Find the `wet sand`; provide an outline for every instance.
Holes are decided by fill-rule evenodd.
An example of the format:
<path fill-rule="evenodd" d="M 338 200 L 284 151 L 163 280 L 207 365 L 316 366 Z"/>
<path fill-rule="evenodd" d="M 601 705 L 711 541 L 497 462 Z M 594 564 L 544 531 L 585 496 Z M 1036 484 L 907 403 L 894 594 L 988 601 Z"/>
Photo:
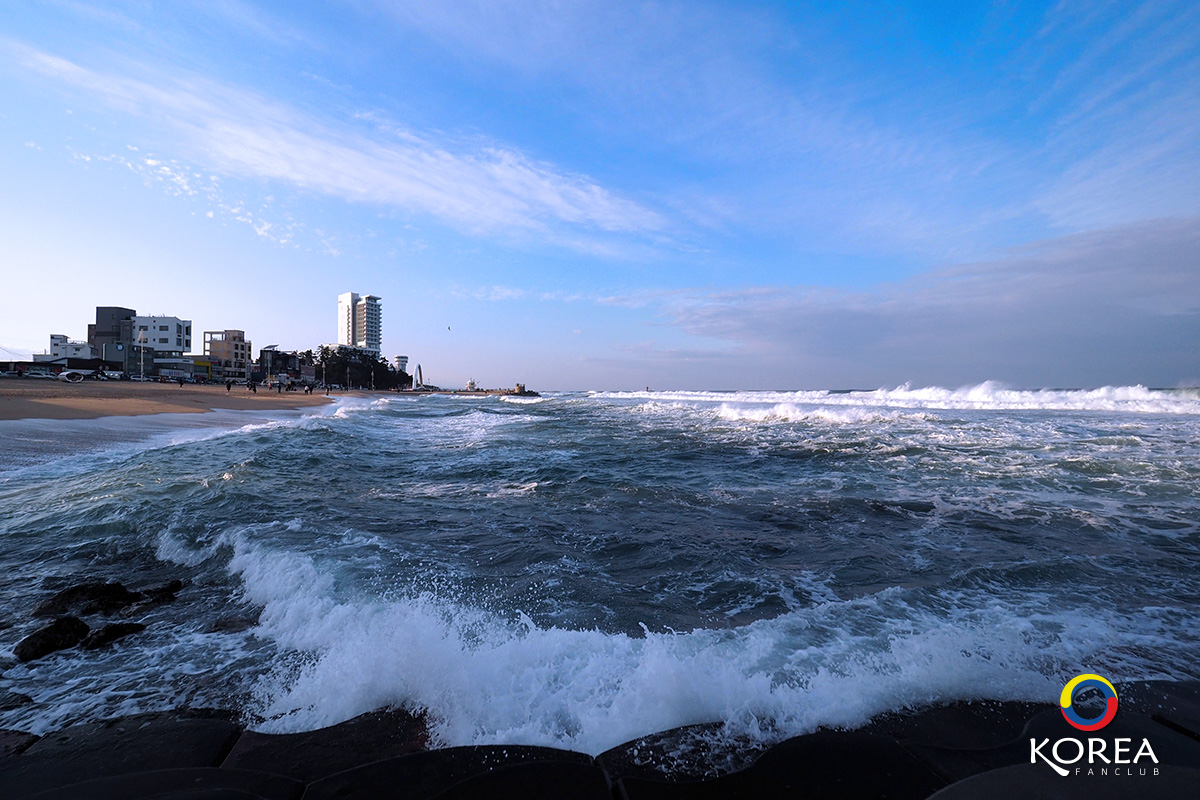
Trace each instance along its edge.
<path fill-rule="evenodd" d="M 123 381 L 86 381 L 79 383 L 23 378 L 0 379 L 0 420 L 35 419 L 92 419 L 110 416 L 133 416 L 167 413 L 202 413 L 217 409 L 263 411 L 321 406 L 332 400 L 321 394 L 304 395 L 301 391 L 280 393 L 261 388 L 254 394 L 244 386 L 236 386 L 228 393 L 224 385 L 185 385 Z"/>

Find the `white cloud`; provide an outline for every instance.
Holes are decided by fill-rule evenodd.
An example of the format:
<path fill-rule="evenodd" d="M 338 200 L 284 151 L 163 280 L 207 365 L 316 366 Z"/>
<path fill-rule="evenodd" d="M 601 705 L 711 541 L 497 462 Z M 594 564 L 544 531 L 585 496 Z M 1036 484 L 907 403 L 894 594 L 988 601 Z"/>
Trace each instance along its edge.
<path fill-rule="evenodd" d="M 666 223 L 658 213 L 608 190 L 585 177 L 527 157 L 512 149 L 494 145 L 467 150 L 406 130 L 373 137 L 345 128 L 336 128 L 247 91 L 192 77 L 158 78 L 156 83 L 88 70 L 73 63 L 21 45 L 9 45 L 25 66 L 96 96 L 112 106 L 174 130 L 191 157 L 213 169 L 234 175 L 282 182 L 346 200 L 393 207 L 409 213 L 431 216 L 463 231 L 507 236 L 527 232 L 565 244 L 577 240 L 591 247 L 606 234 L 645 235 L 662 229 Z"/>

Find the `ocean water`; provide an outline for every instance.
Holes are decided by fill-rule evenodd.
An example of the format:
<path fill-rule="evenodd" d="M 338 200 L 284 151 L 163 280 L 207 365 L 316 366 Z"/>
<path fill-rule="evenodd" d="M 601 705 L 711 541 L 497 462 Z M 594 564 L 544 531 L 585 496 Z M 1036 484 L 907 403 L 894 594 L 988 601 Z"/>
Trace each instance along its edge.
<path fill-rule="evenodd" d="M 71 423 L 0 422 L 0 629 L 1 689 L 26 695 L 32 702 L 0 713 L 0 726 L 42 733 L 73 722 L 183 706 L 235 708 L 256 730 L 308 731 L 390 704 L 426 712 L 438 744 L 529 743 L 597 753 L 638 736 L 692 723 L 723 721 L 730 739 L 768 743 L 825 725 L 856 726 L 885 711 L 967 698 L 1054 700 L 1066 679 L 1083 671 L 1124 679 L 1200 679 L 1200 393 L 1127 387 L 1084 391 L 1012 391 L 986 384 L 961 390 L 901 388 L 881 391 L 564 393 L 535 398 L 401 397 L 345 401 L 316 413 L 190 415 Z M 73 582 L 109 578 L 139 588 L 179 577 L 188 583 L 177 602 L 148 612 L 148 630 L 101 651 L 68 650 L 24 665 L 11 660 L 11 647 L 40 624 L 28 615 L 36 601 Z"/>

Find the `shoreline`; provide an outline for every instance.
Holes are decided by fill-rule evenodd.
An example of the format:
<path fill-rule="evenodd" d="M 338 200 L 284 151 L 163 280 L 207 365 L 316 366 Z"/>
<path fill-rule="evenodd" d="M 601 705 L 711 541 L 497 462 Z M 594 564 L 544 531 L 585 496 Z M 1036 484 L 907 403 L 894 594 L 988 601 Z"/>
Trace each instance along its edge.
<path fill-rule="evenodd" d="M 1121 711 L 1100 737 L 1152 742 L 1153 760 L 1125 751 L 1123 765 L 1109 768 L 1109 759 L 1082 761 L 1068 778 L 1056 775 L 1047 755 L 1043 764 L 1030 755 L 1030 742 L 1072 736 L 1058 707 L 1049 702 L 963 700 L 889 711 L 854 729 L 824 727 L 772 743 L 722 741 L 722 722 L 703 723 L 641 736 L 595 755 L 544 745 L 500 744 L 439 747 L 431 741 L 427 718 L 398 707 L 384 707 L 314 731 L 274 734 L 257 732 L 238 721 L 237 712 L 187 708 L 78 723 L 41 736 L 10 730 L 0 731 L 0 793 L 10 797 L 119 797 L 211 796 L 353 798 L 392 796 L 399 785 L 415 798 L 558 797 L 641 800 L 792 796 L 800 785 L 813 797 L 893 797 L 914 800 L 1020 796 L 1091 797 L 1185 797 L 1200 777 L 1200 685 L 1195 681 L 1141 681 L 1121 684 Z"/>
<path fill-rule="evenodd" d="M 0 421 L 25 420 L 81 420 L 176 413 L 209 413 L 215 410 L 248 411 L 292 410 L 325 406 L 334 401 L 334 397 L 321 394 L 306 395 L 301 392 L 278 392 L 262 389 L 256 394 L 241 385 L 228 392 L 224 385 L 185 385 L 120 381 L 88 381 L 74 384 L 57 381 L 29 379 L 7 379 L 0 382 Z"/>

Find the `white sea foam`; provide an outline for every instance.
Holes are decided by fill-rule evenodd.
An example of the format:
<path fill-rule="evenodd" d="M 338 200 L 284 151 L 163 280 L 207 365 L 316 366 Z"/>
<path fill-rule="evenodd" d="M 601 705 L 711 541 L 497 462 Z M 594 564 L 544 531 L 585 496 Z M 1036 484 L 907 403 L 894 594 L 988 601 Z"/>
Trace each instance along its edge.
<path fill-rule="evenodd" d="M 826 406 L 806 407 L 790 403 L 756 406 L 739 406 L 723 402 L 717 410 L 717 414 L 721 419 L 736 421 L 769 422 L 773 421 L 792 422 L 811 422 L 846 425 L 857 425 L 895 422 L 901 420 L 923 421 L 931 418 L 926 413 L 908 413 L 892 410 L 880 410 L 867 407 L 830 407 Z"/>
<path fill-rule="evenodd" d="M 351 415 L 366 412 L 382 410 L 392 404 L 393 398 L 388 397 L 380 398 L 338 397 L 333 404 L 319 408 L 332 410 L 326 411 L 329 415 L 339 419 L 345 419 Z"/>
<path fill-rule="evenodd" d="M 531 494 L 537 490 L 539 483 L 535 481 L 524 484 L 512 484 L 499 486 L 485 493 L 487 497 L 492 498 L 526 495 Z"/>
<path fill-rule="evenodd" d="M 952 389 L 937 387 L 914 388 L 906 384 L 897 388 L 847 392 L 811 391 L 779 392 L 767 391 L 712 392 L 688 391 L 593 393 L 594 398 L 644 400 L 662 403 L 709 403 L 781 406 L 786 405 L 873 407 L 945 410 L 1052 410 L 1145 413 L 1200 414 L 1200 394 L 1193 390 L 1152 390 L 1142 386 L 1108 387 L 1086 390 L 1014 390 L 996 382 L 989 381 L 975 386 Z"/>
<path fill-rule="evenodd" d="M 277 670 L 256 685 L 257 712 L 266 718 L 260 729 L 283 733 L 325 726 L 391 703 L 428 711 L 438 744 L 525 743 L 564 747 L 594 753 L 645 734 L 687 724 L 724 720 L 730 734 L 773 740 L 827 726 L 857 726 L 884 710 L 960 698 L 1039 699 L 1054 696 L 1062 675 L 1135 631 L 1149 646 L 1159 629 L 1148 616 L 1137 620 L 1099 619 L 1069 610 L 1055 612 L 1034 610 L 1046 600 L 1015 591 L 1010 599 L 946 598 L 947 609 L 910 608 L 903 590 L 893 589 L 853 600 L 831 600 L 734 629 L 631 635 L 538 627 L 522 614 L 513 619 L 430 594 L 394 600 L 337 597 L 335 582 L 307 557 L 239 542 L 231 567 L 242 579 L 247 600 L 263 607 L 259 632 L 286 650 L 311 654 L 297 665 Z M 1113 675 L 1139 665 L 1111 663 Z"/>

